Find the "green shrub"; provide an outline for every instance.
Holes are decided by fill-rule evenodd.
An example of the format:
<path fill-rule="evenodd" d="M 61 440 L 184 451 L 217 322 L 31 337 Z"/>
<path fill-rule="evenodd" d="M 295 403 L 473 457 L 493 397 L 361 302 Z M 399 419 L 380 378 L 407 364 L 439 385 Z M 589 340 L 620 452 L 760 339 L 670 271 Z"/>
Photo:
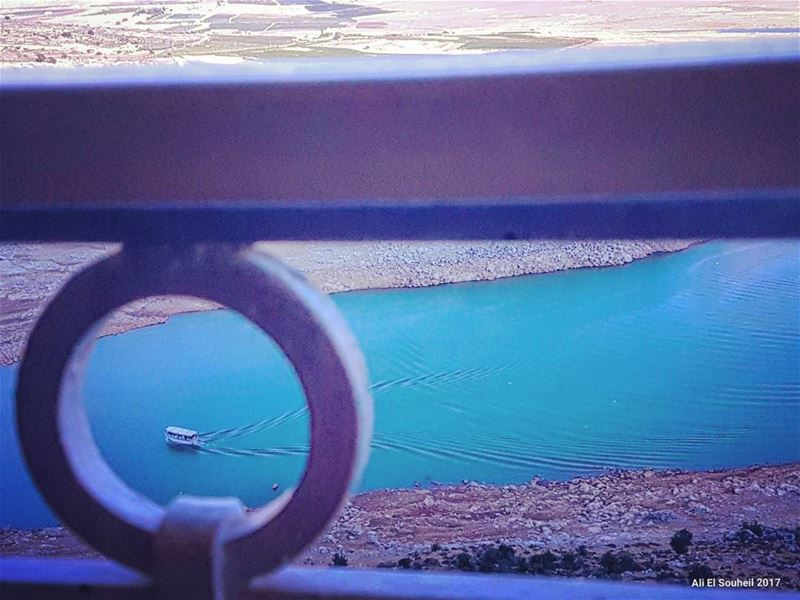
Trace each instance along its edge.
<path fill-rule="evenodd" d="M 463 571 L 473 571 L 474 569 L 470 555 L 464 552 L 462 552 L 456 556 L 456 567 Z"/>
<path fill-rule="evenodd" d="M 688 579 L 693 582 L 697 580 L 702 580 L 709 579 L 714 577 L 713 571 L 706 564 L 700 563 L 692 563 L 689 568 L 687 573 L 688 575 Z"/>
<path fill-rule="evenodd" d="M 482 551 L 478 557 L 478 569 L 483 572 L 494 572 L 507 573 L 518 569 L 517 561 L 515 558 L 515 551 L 512 547 L 501 543 L 498 547 L 490 546 Z"/>
<path fill-rule="evenodd" d="M 528 572 L 536 574 L 550 574 L 554 569 L 556 562 L 556 556 L 548 550 L 541 553 L 533 555 L 528 558 Z"/>
<path fill-rule="evenodd" d="M 635 560 L 630 553 L 623 551 L 616 554 L 610 550 L 603 554 L 600 560 L 601 565 L 607 574 L 618 575 L 630 571 L 632 572 L 642 570 L 642 567 Z"/>
<path fill-rule="evenodd" d="M 686 529 L 682 529 L 673 535 L 670 541 L 670 545 L 677 554 L 684 554 L 688 552 L 688 547 L 692 544 L 693 534 Z"/>
<path fill-rule="evenodd" d="M 747 522 L 749 521 L 743 521 L 741 525 L 741 529 L 749 531 L 758 537 L 762 537 L 764 532 L 764 526 L 757 521 Z"/>
<path fill-rule="evenodd" d="M 575 553 L 570 551 L 562 553 L 561 557 L 560 566 L 567 571 L 572 571 L 576 570 L 579 566 L 577 557 Z"/>

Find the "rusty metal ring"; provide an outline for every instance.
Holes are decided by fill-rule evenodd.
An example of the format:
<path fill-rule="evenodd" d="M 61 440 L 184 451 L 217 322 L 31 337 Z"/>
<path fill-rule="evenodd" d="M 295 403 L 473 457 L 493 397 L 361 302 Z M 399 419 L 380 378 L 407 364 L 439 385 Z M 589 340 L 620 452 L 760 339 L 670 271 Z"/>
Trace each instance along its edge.
<path fill-rule="evenodd" d="M 20 369 L 17 393 L 17 419 L 22 450 L 35 483 L 63 522 L 103 554 L 149 575 L 154 571 L 153 539 L 165 514 L 164 508 L 127 486 L 108 466 L 94 442 L 81 397 L 80 388 L 86 363 L 99 328 L 112 311 L 133 300 L 156 295 L 186 295 L 208 299 L 238 311 L 273 338 L 293 364 L 305 393 L 311 414 L 311 448 L 305 471 L 297 488 L 270 503 L 244 515 L 233 535 L 226 537 L 225 548 L 239 579 L 270 571 L 294 557 L 324 530 L 346 499 L 349 488 L 366 462 L 372 425 L 372 403 L 362 354 L 346 323 L 332 301 L 309 285 L 302 277 L 272 257 L 249 248 L 238 249 L 218 244 L 178 247 L 125 247 L 119 252 L 92 265 L 70 279 L 44 311 L 31 334 Z"/>

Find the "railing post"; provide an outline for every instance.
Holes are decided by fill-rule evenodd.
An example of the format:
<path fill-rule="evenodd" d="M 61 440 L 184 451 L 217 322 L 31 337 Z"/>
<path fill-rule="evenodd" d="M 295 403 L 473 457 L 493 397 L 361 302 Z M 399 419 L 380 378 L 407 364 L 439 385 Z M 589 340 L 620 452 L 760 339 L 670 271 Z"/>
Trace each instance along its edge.
<path fill-rule="evenodd" d="M 235 580 L 226 569 L 225 544 L 225 533 L 231 531 L 232 523 L 242 520 L 244 507 L 238 499 L 228 498 L 210 498 L 177 497 L 167 508 L 154 540 L 154 550 L 155 566 L 154 581 L 162 600 L 222 600 L 226 598 L 235 598 L 247 582 Z"/>

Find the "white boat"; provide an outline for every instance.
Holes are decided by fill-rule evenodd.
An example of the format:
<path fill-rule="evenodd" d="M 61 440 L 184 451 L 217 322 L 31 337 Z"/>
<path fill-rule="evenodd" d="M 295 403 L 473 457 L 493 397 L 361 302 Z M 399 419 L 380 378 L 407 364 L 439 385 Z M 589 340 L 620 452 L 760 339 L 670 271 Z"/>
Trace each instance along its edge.
<path fill-rule="evenodd" d="M 165 428 L 165 439 L 168 444 L 178 446 L 200 447 L 200 443 L 197 431 L 174 426 L 170 426 Z"/>

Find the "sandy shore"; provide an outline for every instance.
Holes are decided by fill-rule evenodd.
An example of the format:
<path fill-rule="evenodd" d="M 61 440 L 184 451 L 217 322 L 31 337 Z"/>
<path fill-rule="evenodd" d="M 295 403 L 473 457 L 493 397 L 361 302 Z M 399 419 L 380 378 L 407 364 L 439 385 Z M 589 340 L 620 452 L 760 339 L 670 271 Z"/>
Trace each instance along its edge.
<path fill-rule="evenodd" d="M 655 241 L 539 242 L 367 242 L 341 243 L 260 243 L 258 248 L 275 255 L 306 276 L 322 291 L 331 293 L 362 289 L 416 287 L 456 282 L 486 280 L 529 274 L 545 273 L 573 268 L 621 265 L 657 253 L 684 249 L 693 242 L 683 240 Z M 92 243 L 71 244 L 0 244 L 0 365 L 9 365 L 19 360 L 27 335 L 49 299 L 73 273 L 110 253 L 117 251 L 117 245 Z M 129 304 L 115 314 L 102 332 L 106 335 L 119 333 L 138 327 L 162 323 L 174 314 L 217 308 L 213 303 L 186 297 L 160 297 L 145 299 Z"/>
<path fill-rule="evenodd" d="M 693 575 L 732 578 L 768 577 L 781 578 L 779 589 L 800 589 L 800 462 L 786 465 L 699 472 L 661 471 L 624 471 L 563 482 L 532 481 L 522 485 L 493 486 L 472 482 L 454 486 L 368 492 L 353 497 L 331 529 L 295 563 L 322 567 L 345 562 L 351 567 L 444 569 L 687 583 Z M 93 557 L 98 556 L 64 528 L 0 531 L 0 555 Z M 685 553 L 680 554 L 669 544 L 674 534 L 684 529 L 693 535 Z"/>

